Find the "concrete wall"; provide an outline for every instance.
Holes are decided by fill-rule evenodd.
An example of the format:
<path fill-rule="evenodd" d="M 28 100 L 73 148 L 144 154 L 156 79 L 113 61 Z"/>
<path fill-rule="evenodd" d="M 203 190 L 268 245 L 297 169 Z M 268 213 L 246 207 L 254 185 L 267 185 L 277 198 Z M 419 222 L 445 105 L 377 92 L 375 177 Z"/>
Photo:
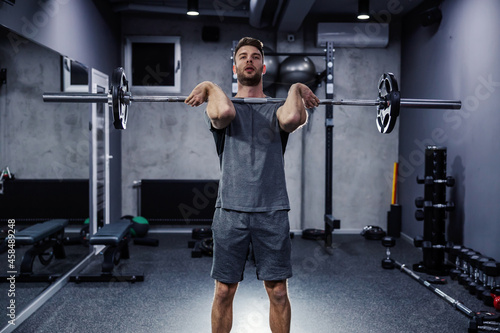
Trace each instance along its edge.
<path fill-rule="evenodd" d="M 7 84 L 0 87 L 0 138 L 0 168 L 8 165 L 18 178 L 87 178 L 89 173 L 88 168 L 88 118 L 90 105 L 80 105 L 46 104 L 42 102 L 42 94 L 46 91 L 60 91 L 60 55 L 65 55 L 86 65 L 97 69 L 104 73 L 110 73 L 119 63 L 119 42 L 116 37 L 116 32 L 111 26 L 112 22 L 104 18 L 93 2 L 84 0 L 30 0 L 16 2 L 14 7 L 0 2 L 0 23 L 10 31 L 3 33 L 0 42 L 1 68 L 7 68 Z M 121 178 L 121 139 L 119 131 L 113 131 L 110 140 L 111 155 L 115 157 L 110 163 L 111 171 L 112 218 L 118 218 L 121 213 L 121 194 L 120 190 Z"/>
<path fill-rule="evenodd" d="M 447 229 L 447 239 L 466 246 L 498 259 L 500 251 L 500 245 L 498 241 L 500 206 L 496 203 L 500 195 L 500 184 L 497 176 L 500 146 L 500 114 L 498 109 L 500 104 L 500 68 L 498 64 L 500 53 L 500 41 L 497 33 L 500 29 L 498 18 L 500 11 L 500 2 L 493 0 L 475 1 L 469 0 L 443 1 L 441 10 L 443 17 L 441 24 L 422 28 L 416 19 L 408 19 L 404 25 L 402 67 L 403 78 L 401 90 L 406 97 L 421 98 L 462 99 L 463 106 L 461 111 L 402 110 L 400 126 L 400 201 L 403 207 L 403 232 L 412 237 L 422 234 L 423 226 L 413 218 L 415 207 L 413 201 L 416 196 L 423 196 L 423 185 L 416 185 L 415 176 L 424 176 L 423 153 L 426 145 L 433 144 L 448 147 L 447 174 L 456 178 L 456 185 L 448 191 L 448 200 L 455 202 L 456 210 L 450 214 Z"/>
<path fill-rule="evenodd" d="M 42 102 L 42 95 L 44 91 L 60 91 L 61 83 L 61 61 L 60 54 L 34 43 L 26 41 L 16 50 L 9 42 L 9 31 L 2 30 L 0 42 L 1 67 L 7 69 L 7 83 L 1 89 L 0 102 L 1 130 L 2 136 L 0 151 L 1 168 L 8 166 L 17 178 L 41 179 L 88 178 L 89 162 L 88 155 L 89 151 L 88 128 L 89 106 L 81 104 L 74 105 L 48 104 Z"/>
<path fill-rule="evenodd" d="M 149 104 L 135 103 L 131 109 L 127 130 L 122 134 L 123 168 L 123 214 L 136 214 L 136 193 L 132 186 L 134 180 L 147 179 L 215 179 L 219 177 L 219 165 L 212 137 L 203 120 L 204 107 L 192 109 L 180 104 L 154 103 Z M 334 184 L 334 216 L 342 220 L 342 230 L 358 231 L 368 224 L 386 226 L 386 213 L 390 206 L 392 167 L 397 158 L 398 137 L 397 128 L 392 134 L 382 135 L 377 131 L 375 123 L 376 109 L 371 107 L 337 107 L 335 111 L 333 180 Z M 214 81 L 229 95 L 231 91 L 231 65 L 230 52 L 232 41 L 248 35 L 259 38 L 272 49 L 278 52 L 323 52 L 314 46 L 316 23 L 309 25 L 295 34 L 295 42 L 289 43 L 286 35 L 272 31 L 252 29 L 243 24 L 225 19 L 223 23 L 217 19 L 140 17 L 135 15 L 123 18 L 123 35 L 154 35 L 181 36 L 182 58 L 182 80 L 181 95 L 187 95 L 196 84 L 204 80 Z M 309 124 L 291 135 L 285 156 L 288 187 L 292 208 L 290 216 L 292 229 L 324 228 L 325 182 L 325 122 L 324 107 L 320 107 L 310 115 Z M 338 99 L 360 98 L 365 99 L 375 99 L 377 95 L 377 82 L 383 71 L 393 71 L 398 77 L 400 70 L 400 50 L 399 25 L 394 23 L 390 45 L 383 49 L 338 49 L 335 54 L 335 92 Z M 202 42 L 201 37 L 202 25 L 215 25 L 220 27 L 220 41 L 215 43 Z M 317 72 L 325 70 L 325 60 L 321 57 L 313 57 Z M 275 97 L 286 97 L 287 89 L 279 85 Z M 315 90 L 319 97 L 324 99 L 325 85 Z"/>

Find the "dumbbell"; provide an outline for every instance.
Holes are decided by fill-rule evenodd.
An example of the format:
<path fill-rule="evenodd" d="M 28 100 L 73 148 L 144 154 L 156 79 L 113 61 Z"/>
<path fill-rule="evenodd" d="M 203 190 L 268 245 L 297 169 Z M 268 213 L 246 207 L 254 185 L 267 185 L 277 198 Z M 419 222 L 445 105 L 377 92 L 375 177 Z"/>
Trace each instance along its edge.
<path fill-rule="evenodd" d="M 416 198 L 415 199 L 415 206 L 418 208 L 423 208 L 424 206 L 424 201 L 425 201 L 423 197 L 418 197 Z"/>
<path fill-rule="evenodd" d="M 464 267 L 466 267 L 465 271 L 463 275 L 461 274 L 458 279 L 460 284 L 465 285 L 463 286 L 467 289 L 471 286 L 473 282 L 476 282 L 474 262 L 476 260 L 478 260 L 481 254 L 478 252 L 471 250 L 470 251 L 464 252 L 463 255 L 463 259 L 465 264 Z"/>
<path fill-rule="evenodd" d="M 486 290 L 482 294 L 482 299 L 485 305 L 490 306 L 494 306 L 494 299 L 497 298 L 493 296 L 492 291 L 497 290 L 500 286 L 500 282 L 499 284 L 497 280 L 500 273 L 500 262 L 490 261 L 483 264 L 482 267 L 483 274 L 485 275 L 486 281 L 486 287 L 485 285 Z"/>
<path fill-rule="evenodd" d="M 473 318 L 469 322 L 468 332 L 473 333 L 486 331 L 487 332 L 500 332 L 500 315 L 492 312 L 486 311 L 479 311 L 475 312 Z"/>
<path fill-rule="evenodd" d="M 422 179 L 417 176 L 417 183 L 420 184 L 430 185 L 433 184 L 444 184 L 449 187 L 453 187 L 455 184 L 455 180 L 453 177 L 449 176 L 445 179 L 436 179 L 435 180 L 433 176 L 426 176 Z"/>
<path fill-rule="evenodd" d="M 421 236 L 416 236 L 413 240 L 413 242 L 414 246 L 418 248 L 418 247 L 422 247 L 423 239 L 423 237 Z"/>
<path fill-rule="evenodd" d="M 434 183 L 434 180 L 433 176 L 424 176 L 426 177 L 422 179 L 417 176 L 416 178 L 417 184 L 423 184 L 430 185 Z"/>
<path fill-rule="evenodd" d="M 494 261 L 494 259 L 487 257 L 482 256 L 479 260 L 478 266 L 479 268 L 479 275 L 475 293 L 476 297 L 481 300 L 483 292 L 487 290 L 488 289 L 487 284 L 487 276 L 484 274 L 483 269 L 483 265 L 487 262 Z"/>
<path fill-rule="evenodd" d="M 422 209 L 418 209 L 415 211 L 415 215 L 414 215 L 416 220 L 419 221 L 423 221 L 425 219 L 425 215 L 423 210 Z"/>
<path fill-rule="evenodd" d="M 450 277 L 453 281 L 457 279 L 458 275 L 462 273 L 460 257 L 459 258 L 460 251 L 463 247 L 459 245 L 453 245 L 448 251 L 448 261 L 449 261 L 454 264 L 455 268 L 451 269 L 449 275 L 450 273 Z"/>
<path fill-rule="evenodd" d="M 424 256 L 424 266 L 428 268 L 436 268 L 440 270 L 444 268 L 445 263 L 444 258 L 444 253 L 452 246 L 450 242 L 445 245 L 441 244 L 433 244 L 433 242 L 424 240 L 422 243 L 422 249 Z"/>
<path fill-rule="evenodd" d="M 442 203 L 434 204 L 431 206 L 435 209 L 438 209 L 445 210 L 441 212 L 441 215 L 445 214 L 444 213 L 444 211 L 453 211 L 455 208 L 454 202 L 445 202 L 447 203 Z"/>
<path fill-rule="evenodd" d="M 474 255 L 477 255 L 478 253 L 468 248 L 462 248 L 459 253 L 460 260 L 461 264 L 461 268 L 463 272 L 462 277 L 462 278 L 469 277 L 471 274 L 472 269 L 470 263 L 470 257 Z M 459 282 L 460 280 L 460 275 L 459 277 Z"/>
<path fill-rule="evenodd" d="M 500 310 L 500 287 L 495 287 L 490 291 L 492 299 L 493 299 L 493 305 L 496 310 Z"/>
<path fill-rule="evenodd" d="M 420 197 L 415 200 L 415 203 L 419 209 L 416 210 L 414 215 L 416 220 L 419 221 L 424 221 L 426 212 L 428 212 L 429 216 L 433 215 L 431 209 L 433 205 L 431 201 L 424 201 L 424 199 Z"/>
<path fill-rule="evenodd" d="M 471 281 L 467 283 L 466 287 L 471 295 L 475 295 L 476 293 L 476 289 L 481 283 L 480 278 L 479 280 L 480 275 L 479 271 L 481 263 L 481 259 L 484 256 L 478 255 L 477 254 L 470 257 L 470 264 L 472 268 L 472 272 Z"/>
<path fill-rule="evenodd" d="M 483 266 L 488 262 L 494 262 L 495 260 L 491 258 L 487 257 L 481 257 L 479 260 L 479 275 L 478 282 L 476 288 L 476 297 L 480 300 L 482 300 L 483 294 L 486 290 L 490 290 L 490 289 L 487 283 L 488 283 L 488 278 L 486 274 L 484 272 Z"/>
<path fill-rule="evenodd" d="M 500 332 L 500 327 L 496 324 L 498 323 L 491 322 L 490 324 L 490 322 L 483 324 L 479 324 L 474 320 L 470 320 L 469 322 L 468 333 L 487 332 Z"/>
<path fill-rule="evenodd" d="M 387 236 L 382 238 L 382 245 L 387 248 L 386 249 L 386 256 L 387 257 L 382 260 L 382 267 L 385 269 L 393 269 L 394 267 L 394 260 L 390 257 L 391 255 L 390 248 L 395 246 L 395 239 L 392 237 Z"/>
<path fill-rule="evenodd" d="M 439 184 L 441 184 L 442 183 L 449 187 L 453 187 L 455 184 L 455 179 L 453 177 L 449 176 L 445 179 L 437 179 L 432 182 Z"/>

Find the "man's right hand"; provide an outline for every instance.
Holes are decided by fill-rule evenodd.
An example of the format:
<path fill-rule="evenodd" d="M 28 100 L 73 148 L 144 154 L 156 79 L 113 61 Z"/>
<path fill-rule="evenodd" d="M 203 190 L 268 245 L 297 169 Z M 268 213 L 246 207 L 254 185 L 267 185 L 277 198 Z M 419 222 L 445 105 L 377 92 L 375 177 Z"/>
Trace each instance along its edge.
<path fill-rule="evenodd" d="M 214 128 L 219 129 L 226 127 L 234 118 L 236 114 L 234 106 L 229 98 L 225 94 L 220 87 L 218 87 L 215 83 L 208 81 L 204 81 L 196 86 L 188 97 L 186 98 L 185 103 L 188 105 L 195 107 L 199 106 L 206 102 L 207 102 L 207 114 L 211 121 Z"/>
<path fill-rule="evenodd" d="M 193 107 L 195 107 L 199 106 L 208 100 L 208 85 L 213 83 L 206 81 L 199 83 L 192 91 L 188 97 L 186 98 L 185 103 Z"/>

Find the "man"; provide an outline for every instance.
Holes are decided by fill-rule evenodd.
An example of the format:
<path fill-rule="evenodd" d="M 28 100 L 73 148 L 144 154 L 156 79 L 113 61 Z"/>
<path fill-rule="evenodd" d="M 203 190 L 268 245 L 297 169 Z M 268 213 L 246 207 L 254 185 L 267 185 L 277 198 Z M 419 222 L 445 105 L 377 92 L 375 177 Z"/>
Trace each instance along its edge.
<path fill-rule="evenodd" d="M 186 99 L 185 103 L 196 107 L 207 101 L 206 115 L 210 128 L 214 135 L 221 166 L 221 176 L 215 214 L 212 226 L 214 245 L 213 265 L 211 275 L 215 280 L 215 294 L 212 307 L 212 333 L 230 332 L 233 318 L 232 309 L 234 296 L 239 282 L 243 279 L 243 272 L 251 242 L 258 279 L 263 280 L 270 302 L 270 325 L 272 332 L 290 332 L 291 309 L 287 291 L 287 279 L 291 277 L 289 222 L 288 217 L 289 203 L 286 189 L 283 156 L 289 134 L 307 122 L 306 108 L 316 107 L 320 101 L 308 87 L 300 83 L 292 84 L 284 104 L 249 104 L 233 103 L 216 84 L 206 81 L 197 85 Z M 238 87 L 236 98 L 261 98 L 266 97 L 263 91 L 262 77 L 266 70 L 264 63 L 263 44 L 257 39 L 246 37 L 241 39 L 235 49 L 233 71 L 237 75 Z"/>

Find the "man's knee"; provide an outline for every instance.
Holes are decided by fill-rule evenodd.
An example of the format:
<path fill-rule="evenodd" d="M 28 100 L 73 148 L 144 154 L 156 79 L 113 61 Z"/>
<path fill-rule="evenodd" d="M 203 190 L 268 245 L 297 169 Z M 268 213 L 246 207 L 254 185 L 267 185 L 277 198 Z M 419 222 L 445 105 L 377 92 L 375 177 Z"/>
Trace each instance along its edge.
<path fill-rule="evenodd" d="M 215 298 L 216 298 L 222 301 L 227 300 L 232 300 L 235 294 L 237 289 L 238 283 L 231 284 L 227 284 L 219 281 L 216 281 L 215 292 Z"/>
<path fill-rule="evenodd" d="M 286 280 L 281 280 L 283 281 L 266 281 L 264 282 L 266 289 L 267 292 L 271 301 L 282 304 L 287 302 L 288 300 L 287 284 Z"/>

